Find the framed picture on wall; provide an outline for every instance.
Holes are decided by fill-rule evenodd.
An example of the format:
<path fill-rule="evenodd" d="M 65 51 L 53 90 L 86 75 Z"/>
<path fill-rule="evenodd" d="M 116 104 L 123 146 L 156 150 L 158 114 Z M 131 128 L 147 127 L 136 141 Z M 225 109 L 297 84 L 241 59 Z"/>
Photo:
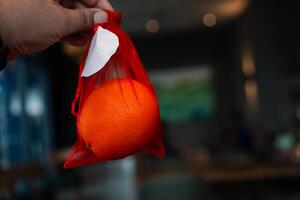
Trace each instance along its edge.
<path fill-rule="evenodd" d="M 160 70 L 154 70 L 150 72 L 150 76 L 158 96 L 162 120 L 169 122 L 187 121 L 191 121 L 205 119 L 213 117 L 215 114 L 215 101 L 213 81 L 213 68 L 207 65 L 202 66 L 183 66 L 180 68 L 171 68 Z"/>

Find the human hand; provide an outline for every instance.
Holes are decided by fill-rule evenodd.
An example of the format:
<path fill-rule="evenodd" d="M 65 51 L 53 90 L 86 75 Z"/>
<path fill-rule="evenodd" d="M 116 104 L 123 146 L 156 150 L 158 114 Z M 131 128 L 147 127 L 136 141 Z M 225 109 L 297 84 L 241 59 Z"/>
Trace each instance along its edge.
<path fill-rule="evenodd" d="M 69 40 L 76 36 L 71 34 L 87 31 L 93 28 L 94 24 L 103 23 L 107 21 L 107 16 L 103 9 L 111 9 L 111 7 L 107 1 L 108 0 L 83 0 L 79 1 L 67 0 L 27 0 L 23 1 L 15 0 L 0 0 L 0 35 L 3 42 L 10 50 L 9 58 L 12 59 L 18 56 L 37 52 L 45 49 L 51 45 L 70 35 Z"/>
<path fill-rule="evenodd" d="M 113 8 L 109 2 L 108 0 L 61 0 L 61 4 L 65 7 L 71 9 L 93 8 L 97 8 L 107 10 L 113 10 Z M 90 32 L 83 32 L 79 33 L 76 33 L 68 36 L 62 40 L 62 41 L 70 44 L 74 46 L 84 46 L 89 40 L 91 36 L 89 33 Z"/>

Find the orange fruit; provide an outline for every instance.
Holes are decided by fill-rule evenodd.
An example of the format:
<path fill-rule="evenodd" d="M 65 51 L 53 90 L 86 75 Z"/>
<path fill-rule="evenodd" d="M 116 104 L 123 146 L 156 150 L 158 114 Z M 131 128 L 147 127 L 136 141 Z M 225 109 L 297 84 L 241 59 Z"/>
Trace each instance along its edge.
<path fill-rule="evenodd" d="M 88 148 L 98 156 L 100 160 L 112 160 L 122 158 L 146 148 L 155 136 L 155 131 L 159 120 L 158 105 L 155 97 L 149 89 L 137 81 L 127 78 L 110 80 L 99 85 L 88 97 L 81 108 L 77 123 L 78 132 Z"/>

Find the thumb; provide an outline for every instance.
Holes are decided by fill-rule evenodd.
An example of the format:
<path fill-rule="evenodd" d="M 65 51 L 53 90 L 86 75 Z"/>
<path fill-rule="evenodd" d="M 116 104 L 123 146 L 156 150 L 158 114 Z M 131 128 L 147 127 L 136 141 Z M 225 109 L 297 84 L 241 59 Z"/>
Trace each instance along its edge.
<path fill-rule="evenodd" d="M 107 16 L 106 12 L 100 9 L 90 8 L 83 8 L 79 9 L 68 9 L 66 12 L 66 24 L 64 32 L 63 31 L 64 36 L 65 36 L 76 33 L 91 30 L 94 26 L 96 24 L 103 23 L 107 22 Z"/>

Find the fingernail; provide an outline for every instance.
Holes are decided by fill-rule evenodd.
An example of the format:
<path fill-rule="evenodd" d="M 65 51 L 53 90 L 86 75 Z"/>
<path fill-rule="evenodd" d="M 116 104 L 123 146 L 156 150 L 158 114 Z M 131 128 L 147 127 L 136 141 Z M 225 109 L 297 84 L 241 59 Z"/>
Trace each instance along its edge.
<path fill-rule="evenodd" d="M 107 22 L 107 14 L 104 12 L 99 12 L 99 11 L 95 13 L 94 16 L 94 24 L 97 24 Z"/>

